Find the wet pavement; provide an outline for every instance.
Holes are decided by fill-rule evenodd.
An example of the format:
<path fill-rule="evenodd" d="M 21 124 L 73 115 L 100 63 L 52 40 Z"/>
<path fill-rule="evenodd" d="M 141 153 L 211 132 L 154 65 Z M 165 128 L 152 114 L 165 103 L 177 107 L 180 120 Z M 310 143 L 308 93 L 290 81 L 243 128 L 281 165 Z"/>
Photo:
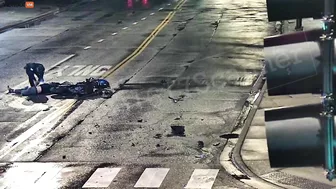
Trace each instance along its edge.
<path fill-rule="evenodd" d="M 0 186 L 11 182 L 10 170 L 27 173 L 35 173 L 26 181 L 36 184 L 36 179 L 48 180 L 53 175 L 62 175 L 54 178 L 59 186 L 79 188 L 95 179 L 96 174 L 111 175 L 92 183 L 107 183 L 108 188 L 131 188 L 139 186 L 162 188 L 200 188 L 250 188 L 227 173 L 220 164 L 219 157 L 226 143 L 226 139 L 220 136 L 233 130 L 253 84 L 261 71 L 263 55 L 262 50 L 263 37 L 271 35 L 274 30 L 274 25 L 267 23 L 265 1 L 219 1 L 187 0 L 179 9 L 173 9 L 180 2 L 172 1 L 163 1 L 153 5 L 148 1 L 144 0 L 139 2 L 113 1 L 94 1 L 77 6 L 31 28 L 11 30 L 0 35 L 0 39 L 5 45 L 1 46 L 0 65 L 2 69 L 0 91 L 5 91 L 7 84 L 11 85 L 24 86 L 26 78 L 22 68 L 26 62 L 42 62 L 48 70 L 46 77 L 46 81 L 79 81 L 91 76 L 99 77 L 109 72 L 133 52 L 137 55 L 106 78 L 117 91 L 109 100 L 94 99 L 83 101 L 49 99 L 46 104 L 30 104 L 24 99 L 3 94 L 2 107 L 5 111 L 10 108 L 24 112 L 28 112 L 21 121 L 25 123 L 38 110 L 43 110 L 28 125 L 17 124 L 0 134 L 7 136 L 22 127 L 17 137 L 1 142 L 0 157 L 3 162 L 14 162 L 13 167 L 6 167 L 5 172 L 0 179 Z M 67 164 L 80 164 L 78 170 L 63 174 Z M 41 168 L 32 163 L 26 165 L 16 164 L 21 161 L 32 162 L 41 162 Z M 62 117 L 73 105 L 77 106 L 66 118 Z M 143 40 L 154 35 L 150 42 L 143 45 Z M 160 29 L 160 33 L 150 34 L 156 28 Z M 171 18 L 168 24 L 161 22 Z M 135 49 L 139 46 L 144 46 L 139 50 Z"/>

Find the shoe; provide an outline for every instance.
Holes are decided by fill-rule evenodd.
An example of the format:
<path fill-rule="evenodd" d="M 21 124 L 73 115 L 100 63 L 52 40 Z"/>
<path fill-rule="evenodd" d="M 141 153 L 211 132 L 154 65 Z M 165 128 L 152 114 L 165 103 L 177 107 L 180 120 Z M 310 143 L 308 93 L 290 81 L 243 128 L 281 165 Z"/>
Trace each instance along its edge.
<path fill-rule="evenodd" d="M 7 85 L 8 93 L 14 93 L 14 89 L 13 89 L 8 86 Z"/>

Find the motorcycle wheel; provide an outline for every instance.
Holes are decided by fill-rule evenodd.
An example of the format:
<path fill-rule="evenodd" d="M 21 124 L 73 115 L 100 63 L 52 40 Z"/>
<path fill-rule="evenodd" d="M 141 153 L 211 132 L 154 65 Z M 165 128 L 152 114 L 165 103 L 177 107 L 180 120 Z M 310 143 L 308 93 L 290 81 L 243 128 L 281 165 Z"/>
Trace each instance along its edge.
<path fill-rule="evenodd" d="M 107 98 L 111 98 L 113 94 L 112 90 L 108 89 L 103 89 L 101 92 L 101 97 L 107 99 Z"/>

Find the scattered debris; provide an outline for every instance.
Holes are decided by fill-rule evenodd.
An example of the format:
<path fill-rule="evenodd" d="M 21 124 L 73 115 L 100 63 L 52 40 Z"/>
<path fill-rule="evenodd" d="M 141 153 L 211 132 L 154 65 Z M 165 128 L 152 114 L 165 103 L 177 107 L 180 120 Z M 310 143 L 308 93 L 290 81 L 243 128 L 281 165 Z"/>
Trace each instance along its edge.
<path fill-rule="evenodd" d="M 204 121 L 203 117 L 201 120 L 202 121 Z"/>
<path fill-rule="evenodd" d="M 204 149 L 204 143 L 205 142 L 201 141 L 196 142 L 198 143 L 198 148 L 202 149 L 203 147 Z"/>
<path fill-rule="evenodd" d="M 138 122 L 143 122 L 143 119 L 138 119 Z"/>
<path fill-rule="evenodd" d="M 89 134 L 92 134 L 92 132 L 89 132 Z"/>
<path fill-rule="evenodd" d="M 130 145 L 134 147 L 136 145 L 133 143 Z"/>
<path fill-rule="evenodd" d="M 118 20 L 118 24 L 121 24 L 123 22 L 120 20 Z"/>
<path fill-rule="evenodd" d="M 98 128 L 101 126 L 99 124 L 94 124 L 96 125 L 93 127 Z"/>
<path fill-rule="evenodd" d="M 175 34 L 177 33 L 173 34 L 174 38 L 177 34 Z"/>
<path fill-rule="evenodd" d="M 219 146 L 220 144 L 220 142 L 216 142 L 218 143 L 214 143 L 213 146 Z"/>
<path fill-rule="evenodd" d="M 183 100 L 185 96 L 186 95 L 181 95 L 177 98 L 174 98 L 169 96 L 168 98 L 172 100 L 173 100 L 174 103 L 177 103 L 179 101 L 183 101 Z"/>
<path fill-rule="evenodd" d="M 185 127 L 183 126 L 171 126 L 172 132 L 172 134 L 166 136 L 181 136 L 185 137 L 186 136 L 185 133 Z"/>
<path fill-rule="evenodd" d="M 251 179 L 246 175 L 233 175 L 231 176 L 238 180 L 245 179 Z"/>
<path fill-rule="evenodd" d="M 220 135 L 220 138 L 227 138 L 225 139 L 238 138 L 239 136 L 239 134 L 233 133 L 228 133 L 226 134 Z"/>
<path fill-rule="evenodd" d="M 160 147 L 160 144 L 156 144 L 156 147 Z"/>
<path fill-rule="evenodd" d="M 206 155 L 204 154 L 200 154 L 202 155 L 197 155 L 194 157 L 202 159 L 206 158 Z"/>
<path fill-rule="evenodd" d="M 106 143 L 105 139 L 103 142 L 104 143 Z"/>
<path fill-rule="evenodd" d="M 156 134 L 154 137 L 154 138 L 159 139 L 162 137 L 162 134 Z"/>
<path fill-rule="evenodd" d="M 195 59 L 194 59 L 187 61 L 187 63 L 191 63 L 195 61 Z"/>
<path fill-rule="evenodd" d="M 47 108 L 42 111 L 49 111 L 51 109 L 49 105 Z"/>
<path fill-rule="evenodd" d="M 180 120 L 182 118 L 179 117 L 177 118 L 173 119 L 175 120 Z"/>
<path fill-rule="evenodd" d="M 219 25 L 219 21 L 216 21 L 211 24 L 212 25 L 217 27 Z"/>
<path fill-rule="evenodd" d="M 63 154 L 62 159 L 66 159 L 66 155 L 64 155 Z"/>

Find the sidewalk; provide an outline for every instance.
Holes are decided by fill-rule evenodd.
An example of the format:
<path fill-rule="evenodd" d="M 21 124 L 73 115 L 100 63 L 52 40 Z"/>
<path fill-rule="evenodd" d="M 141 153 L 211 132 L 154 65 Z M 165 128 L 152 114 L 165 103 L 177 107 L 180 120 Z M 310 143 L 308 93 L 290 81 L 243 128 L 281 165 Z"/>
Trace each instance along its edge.
<path fill-rule="evenodd" d="M 266 109 L 288 106 L 295 106 L 307 104 L 312 104 L 321 102 L 320 95 L 305 94 L 280 96 L 268 96 L 267 91 L 266 90 L 261 102 L 250 126 L 241 149 L 241 156 L 243 161 L 250 170 L 263 179 L 273 182 L 273 183 L 292 186 L 300 188 L 328 188 L 330 189 L 336 187 L 336 181 L 330 182 L 326 179 L 324 171 L 322 167 L 289 168 L 276 169 L 270 168 L 268 156 L 268 150 L 267 146 L 264 113 Z M 305 19 L 303 22 L 304 30 L 308 30 L 313 28 L 317 28 L 321 26 L 320 22 L 317 20 L 313 21 L 312 19 Z M 295 27 L 295 22 L 285 22 L 285 33 L 293 32 Z"/>
<path fill-rule="evenodd" d="M 32 22 L 40 21 L 52 16 L 60 11 L 65 10 L 74 6 L 78 3 L 85 2 L 80 0 L 69 0 L 67 1 L 63 0 L 52 2 L 45 1 L 47 2 L 40 1 L 39 3 L 35 3 L 34 8 L 28 9 L 23 6 L 1 6 L 1 0 L 0 3 L 0 33 L 8 30 L 12 28 L 23 27 L 27 26 Z"/>

